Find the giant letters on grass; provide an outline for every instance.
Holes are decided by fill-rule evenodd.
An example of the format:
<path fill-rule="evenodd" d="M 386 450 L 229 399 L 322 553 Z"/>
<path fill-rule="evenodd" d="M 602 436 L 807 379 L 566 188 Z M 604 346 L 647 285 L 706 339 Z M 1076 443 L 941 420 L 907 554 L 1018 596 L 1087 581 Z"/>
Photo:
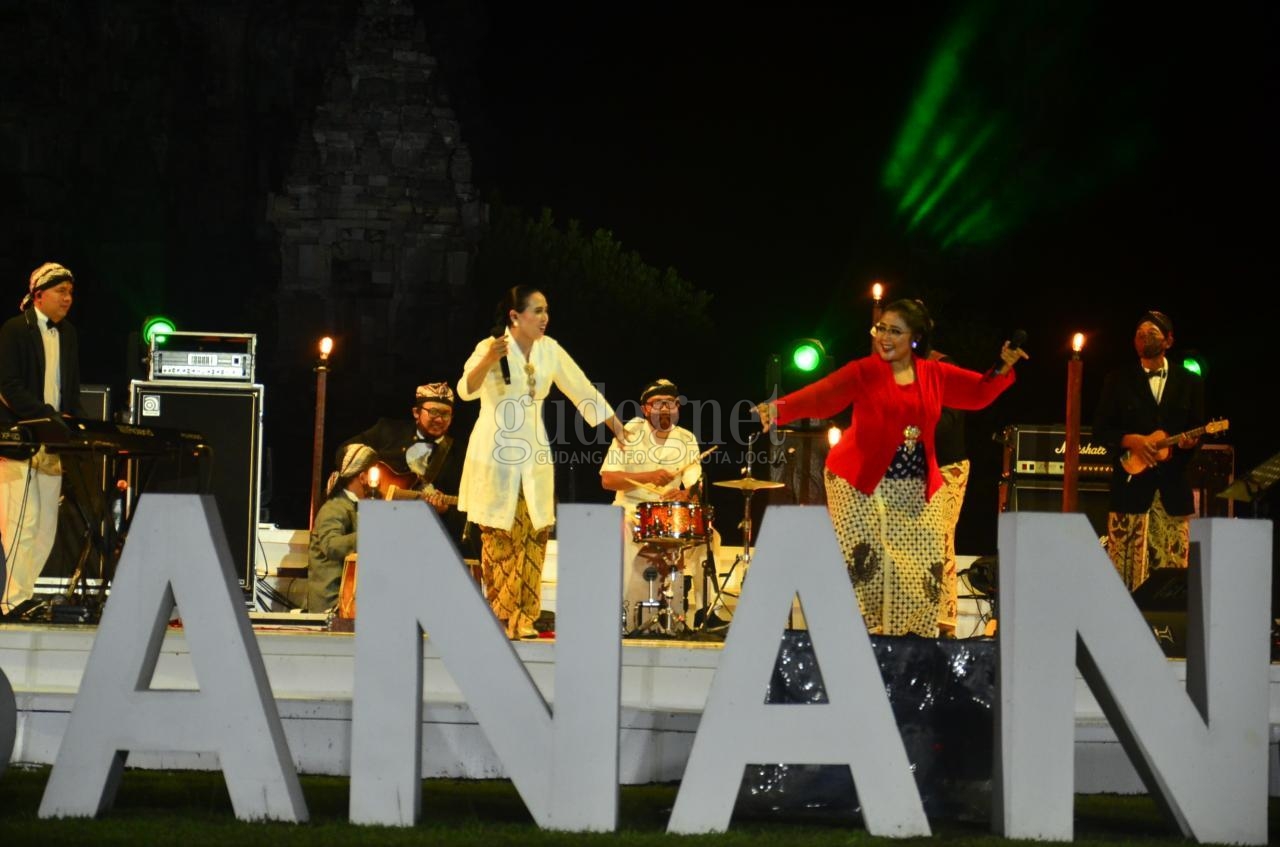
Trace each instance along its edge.
<path fill-rule="evenodd" d="M 1194 568 L 1187 691 L 1177 681 L 1084 519 L 1077 515 L 1019 513 L 1000 516 L 1001 642 L 995 825 L 1008 836 L 1066 840 L 1072 838 L 1075 672 L 1077 663 L 1150 791 L 1186 835 L 1203 841 L 1266 844 L 1267 793 L 1270 522 L 1217 519 L 1192 524 L 1201 559 Z M 393 502 L 362 505 L 361 590 L 352 735 L 351 817 L 358 822 L 409 825 L 418 819 L 421 775 L 422 629 L 427 629 L 539 826 L 570 830 L 607 830 L 616 828 L 620 670 L 617 605 L 621 568 L 599 566 L 621 560 L 621 515 L 612 506 L 568 506 L 560 509 L 560 594 L 554 716 L 500 630 L 433 513 L 422 504 Z M 110 805 L 127 750 L 215 750 L 219 755 L 237 817 L 303 820 L 307 814 L 211 497 L 151 494 L 139 509 L 39 813 L 43 816 L 92 815 Z M 712 688 L 669 828 L 679 833 L 725 828 L 745 763 L 849 763 L 871 832 L 905 836 L 929 832 L 824 509 L 775 506 L 766 524 Z M 764 699 L 788 608 L 799 593 L 831 701 L 824 705 L 766 705 Z M 148 685 L 176 598 L 201 690 L 197 692 L 154 691 Z"/>

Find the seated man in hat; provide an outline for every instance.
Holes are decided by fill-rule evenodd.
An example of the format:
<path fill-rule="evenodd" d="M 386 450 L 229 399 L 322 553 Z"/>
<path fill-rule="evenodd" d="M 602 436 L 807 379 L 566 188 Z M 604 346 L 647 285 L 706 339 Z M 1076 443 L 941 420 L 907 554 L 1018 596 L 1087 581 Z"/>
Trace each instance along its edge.
<path fill-rule="evenodd" d="M 357 523 L 357 502 L 370 494 L 369 474 L 378 457 L 370 447 L 352 443 L 338 448 L 334 470 L 329 477 L 326 488 L 327 498 L 317 512 L 309 540 L 308 585 L 308 611 L 321 613 L 331 611 L 338 603 L 344 562 L 347 556 L 356 551 Z"/>
<path fill-rule="evenodd" d="M 465 439 L 459 439 L 449 434 L 453 413 L 455 394 L 445 381 L 418 386 L 409 418 L 381 418 L 369 429 L 347 440 L 344 444 L 366 444 L 376 452 L 379 472 L 375 486 L 386 499 L 423 499 L 436 509 L 456 546 L 465 558 L 476 558 L 473 540 L 466 536 L 466 520 L 456 505 L 466 447 Z"/>
<path fill-rule="evenodd" d="M 699 444 L 692 432 L 677 425 L 681 400 L 676 384 L 662 378 L 647 385 L 640 396 L 642 415 L 626 423 L 626 446 L 612 445 L 600 472 L 603 488 L 616 492 L 614 504 L 626 508 L 623 566 L 623 632 L 648 627 L 648 621 L 641 619 L 639 603 L 653 598 L 668 601 L 672 619 L 662 624 L 670 632 L 678 631 L 685 615 L 684 554 L 694 549 L 691 559 L 697 562 L 709 529 L 700 503 L 701 469 Z M 638 510 L 650 502 L 656 506 L 643 507 L 648 515 L 659 515 L 652 527 L 646 528 Z"/>

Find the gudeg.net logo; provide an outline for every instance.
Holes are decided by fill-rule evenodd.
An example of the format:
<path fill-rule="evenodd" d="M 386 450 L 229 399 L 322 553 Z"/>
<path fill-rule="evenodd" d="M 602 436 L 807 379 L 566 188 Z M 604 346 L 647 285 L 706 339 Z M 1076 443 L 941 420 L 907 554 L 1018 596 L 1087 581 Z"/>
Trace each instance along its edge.
<path fill-rule="evenodd" d="M 563 461 L 600 463 L 604 461 L 614 440 L 613 434 L 603 425 L 589 426 L 576 405 L 564 398 L 535 399 L 522 395 L 518 398 L 504 398 L 494 407 L 492 460 L 499 464 L 552 464 Z M 682 395 L 679 425 L 692 432 L 701 445 L 753 447 L 752 462 L 769 462 L 769 448 L 783 444 L 784 436 L 775 426 L 766 434 L 762 432 L 754 402 L 744 399 L 725 404 L 716 400 L 690 401 Z M 616 407 L 615 415 L 625 422 L 644 415 L 641 405 L 626 399 Z M 722 452 L 707 458 L 713 461 L 731 464 L 742 460 L 737 452 Z M 658 455 L 631 456 L 627 460 L 662 460 Z M 630 444 L 623 449 L 634 449 Z"/>

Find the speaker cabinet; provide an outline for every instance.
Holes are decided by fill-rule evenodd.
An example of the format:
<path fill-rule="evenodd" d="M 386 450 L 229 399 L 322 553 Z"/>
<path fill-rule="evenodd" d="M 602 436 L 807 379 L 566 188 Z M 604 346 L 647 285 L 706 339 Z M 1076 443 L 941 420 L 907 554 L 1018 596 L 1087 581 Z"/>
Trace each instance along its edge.
<path fill-rule="evenodd" d="M 107 385 L 82 384 L 80 394 L 80 404 L 87 418 L 95 420 L 106 421 L 111 419 L 112 410 L 111 387 Z"/>
<path fill-rule="evenodd" d="M 826 459 L 830 451 L 827 429 L 816 431 L 779 429 L 775 440 L 760 439 L 754 461 L 758 463 L 768 462 L 768 479 L 784 483 L 784 488 L 764 490 L 769 504 L 826 505 L 824 472 Z"/>
<path fill-rule="evenodd" d="M 1131 595 L 1165 655 L 1171 658 L 1185 658 L 1187 641 L 1189 589 L 1188 579 L 1189 571 L 1183 568 L 1160 568 L 1151 572 L 1146 581 L 1133 590 Z"/>
<path fill-rule="evenodd" d="M 1062 512 L 1062 480 L 1054 478 L 1014 478 L 1009 484 L 1007 511 Z M 1095 531 L 1100 537 L 1106 535 L 1109 509 L 1109 487 L 1106 483 L 1094 481 L 1079 481 L 1077 488 L 1079 511 L 1086 515 Z"/>
<path fill-rule="evenodd" d="M 263 386 L 256 384 L 215 384 L 191 382 L 134 380 L 131 384 L 130 415 L 133 424 L 200 431 L 210 449 L 200 467 L 158 461 L 147 473 L 141 473 L 132 489 L 139 499 L 151 490 L 173 493 L 211 493 L 215 499 L 242 587 L 251 593 L 255 570 L 255 553 L 261 482 Z"/>
<path fill-rule="evenodd" d="M 1234 517 L 1234 501 L 1216 496 L 1234 482 L 1234 448 L 1227 444 L 1202 443 L 1188 469 L 1188 479 L 1192 486 L 1196 503 L 1196 514 L 1201 517 Z"/>
<path fill-rule="evenodd" d="M 1186 612 L 1189 597 L 1188 568 L 1159 568 L 1150 572 L 1147 579 L 1132 592 L 1132 596 L 1139 609 L 1146 611 Z"/>

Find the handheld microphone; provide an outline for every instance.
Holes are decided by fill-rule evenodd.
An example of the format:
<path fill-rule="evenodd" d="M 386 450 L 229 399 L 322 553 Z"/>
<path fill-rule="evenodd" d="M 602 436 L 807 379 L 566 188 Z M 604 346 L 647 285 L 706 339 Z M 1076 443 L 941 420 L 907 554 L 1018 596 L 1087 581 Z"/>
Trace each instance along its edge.
<path fill-rule="evenodd" d="M 1009 350 L 1016 350 L 1020 348 L 1027 339 L 1027 335 L 1026 331 L 1022 329 L 1017 329 L 1009 340 Z M 998 358 L 994 365 L 989 370 L 986 375 L 987 379 L 993 378 L 1005 365 L 1003 358 Z"/>
<path fill-rule="evenodd" d="M 511 384 L 510 365 L 505 355 L 500 361 L 501 370 L 504 382 L 507 386 Z M 492 331 L 492 337 L 496 339 L 502 337 L 505 332 L 505 327 L 500 324 L 494 327 Z"/>

